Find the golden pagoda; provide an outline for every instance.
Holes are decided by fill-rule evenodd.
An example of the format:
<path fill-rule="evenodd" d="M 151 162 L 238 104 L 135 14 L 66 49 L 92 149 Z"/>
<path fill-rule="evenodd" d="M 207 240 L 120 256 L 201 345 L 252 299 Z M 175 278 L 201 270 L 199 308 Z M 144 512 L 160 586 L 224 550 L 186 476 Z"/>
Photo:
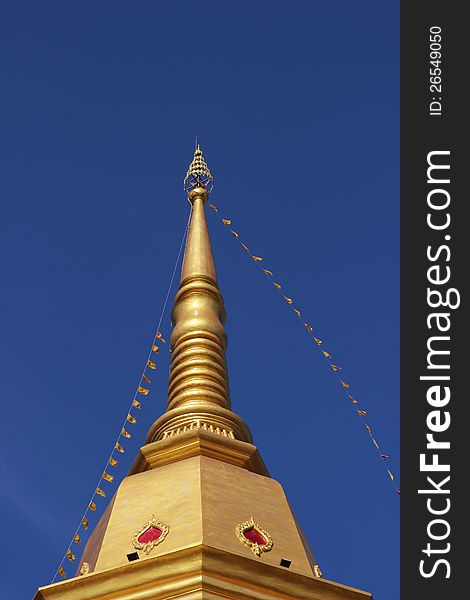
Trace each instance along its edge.
<path fill-rule="evenodd" d="M 170 600 L 218 600 L 223 599 L 252 600 L 364 600 L 372 598 L 368 593 L 324 579 L 280 484 L 270 477 L 246 424 L 231 408 L 225 351 L 227 344 L 224 303 L 218 285 L 204 209 L 214 181 L 198 145 L 185 179 L 185 188 L 192 212 L 179 286 L 172 311 L 171 358 L 167 411 L 151 425 L 145 443 L 88 540 L 75 577 L 40 588 L 34 600 Z"/>

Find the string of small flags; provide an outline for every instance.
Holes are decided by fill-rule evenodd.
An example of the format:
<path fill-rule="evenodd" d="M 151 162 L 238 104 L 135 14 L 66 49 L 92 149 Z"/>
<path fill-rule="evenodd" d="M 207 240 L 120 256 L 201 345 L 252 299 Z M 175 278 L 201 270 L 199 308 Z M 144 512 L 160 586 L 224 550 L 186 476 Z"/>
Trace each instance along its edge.
<path fill-rule="evenodd" d="M 132 435 L 128 430 L 130 425 L 135 425 L 137 420 L 135 411 L 142 408 L 141 399 L 149 394 L 152 381 L 149 376 L 150 372 L 157 369 L 156 359 L 160 350 L 159 344 L 166 344 L 161 332 L 157 331 L 155 335 L 144 367 L 140 377 L 139 382 L 123 423 L 121 430 L 116 439 L 106 465 L 77 528 L 58 568 L 52 581 L 53 584 L 58 574 L 62 579 L 67 577 L 64 565 L 66 559 L 71 562 L 76 561 L 76 546 L 80 547 L 82 540 L 82 531 L 87 530 L 89 525 L 88 516 L 89 512 L 96 512 L 98 499 L 107 496 L 107 484 L 113 483 L 114 477 L 112 470 L 118 466 L 118 453 L 125 453 L 124 439 L 129 439 Z"/>
<path fill-rule="evenodd" d="M 394 475 L 388 466 L 390 458 L 381 448 L 366 419 L 367 411 L 360 407 L 355 395 L 353 395 L 350 384 L 344 378 L 342 374 L 342 367 L 334 361 L 333 356 L 325 349 L 324 340 L 319 337 L 313 327 L 305 320 L 301 312 L 295 305 L 293 298 L 287 295 L 284 290 L 282 285 L 277 281 L 272 271 L 264 267 L 264 262 L 262 257 L 252 253 L 246 244 L 242 242 L 238 233 L 232 227 L 232 223 L 231 219 L 224 218 L 220 215 L 218 207 L 212 203 L 208 205 L 219 217 L 224 226 L 227 228 L 243 249 L 255 263 L 294 313 L 300 321 L 308 334 L 312 338 L 321 354 L 338 381 L 342 389 L 353 406 L 356 412 L 369 436 L 390 480 L 396 491 L 397 495 L 400 495 L 400 490 L 396 483 Z"/>
<path fill-rule="evenodd" d="M 58 575 L 65 580 L 67 576 L 64 566 L 66 560 L 73 563 L 76 559 L 75 550 L 82 544 L 83 531 L 88 530 L 89 524 L 88 518 L 89 512 L 97 512 L 97 503 L 100 497 L 106 497 L 108 484 L 112 484 L 115 478 L 111 471 L 118 466 L 118 455 L 125 453 L 125 439 L 129 439 L 132 435 L 128 430 L 137 423 L 136 410 L 142 409 L 142 398 L 148 396 L 152 382 L 149 376 L 157 369 L 157 358 L 159 354 L 161 344 L 167 344 L 159 329 L 164 315 L 184 244 L 188 231 L 192 213 L 191 207 L 172 274 L 155 334 L 135 392 L 122 426 L 101 476 L 66 551 L 55 573 L 51 583 L 55 582 Z"/>

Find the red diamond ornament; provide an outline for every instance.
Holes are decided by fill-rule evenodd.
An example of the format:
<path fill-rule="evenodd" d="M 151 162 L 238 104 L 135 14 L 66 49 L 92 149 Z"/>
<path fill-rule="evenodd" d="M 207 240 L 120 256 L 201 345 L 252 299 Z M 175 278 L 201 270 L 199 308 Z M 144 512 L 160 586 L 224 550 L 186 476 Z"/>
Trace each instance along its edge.
<path fill-rule="evenodd" d="M 142 550 L 147 554 L 149 554 L 153 548 L 162 542 L 165 538 L 169 531 L 169 526 L 156 519 L 153 515 L 152 519 L 144 524 L 135 534 L 132 539 L 132 543 L 137 550 Z"/>
<path fill-rule="evenodd" d="M 151 526 L 146 530 L 138 537 L 138 541 L 142 544 L 147 544 L 159 539 L 162 534 L 162 530 L 156 527 Z"/>
<path fill-rule="evenodd" d="M 253 543 L 261 546 L 266 545 L 267 541 L 264 537 L 257 529 L 253 528 L 246 530 L 243 532 L 243 536 L 248 540 Z"/>

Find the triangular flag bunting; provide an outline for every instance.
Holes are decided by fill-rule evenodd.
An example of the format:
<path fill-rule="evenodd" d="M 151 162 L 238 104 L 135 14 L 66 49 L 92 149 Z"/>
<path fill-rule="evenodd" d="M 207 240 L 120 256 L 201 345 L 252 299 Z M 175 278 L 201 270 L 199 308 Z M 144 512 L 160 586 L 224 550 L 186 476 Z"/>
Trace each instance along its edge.
<path fill-rule="evenodd" d="M 66 553 L 67 558 L 68 558 L 71 562 L 75 560 L 76 557 L 75 556 L 71 551 L 69 548 Z"/>

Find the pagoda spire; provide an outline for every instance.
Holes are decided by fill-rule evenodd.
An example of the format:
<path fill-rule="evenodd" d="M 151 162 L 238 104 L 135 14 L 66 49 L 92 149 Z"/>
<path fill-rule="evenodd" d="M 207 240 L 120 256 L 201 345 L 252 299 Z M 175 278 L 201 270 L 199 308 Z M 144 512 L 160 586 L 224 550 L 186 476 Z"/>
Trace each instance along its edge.
<path fill-rule="evenodd" d="M 170 342 L 172 354 L 168 393 L 168 410 L 153 424 L 146 442 L 154 442 L 188 430 L 202 428 L 217 432 L 224 436 L 248 442 L 252 441 L 251 433 L 245 423 L 230 408 L 230 396 L 226 357 L 227 338 L 224 326 L 226 315 L 223 298 L 219 289 L 205 213 L 205 205 L 213 185 L 213 178 L 198 144 L 184 181 L 184 187 L 191 206 L 191 219 L 182 268 L 180 286 L 175 298 L 172 313 L 173 329 Z"/>
<path fill-rule="evenodd" d="M 212 175 L 204 159 L 199 145 L 197 145 L 193 160 L 190 165 L 184 181 L 185 190 L 192 207 L 191 221 L 181 275 L 181 283 L 187 277 L 195 275 L 204 275 L 210 278 L 217 284 L 216 273 L 205 215 L 204 206 L 208 198 L 208 190 L 212 190 L 213 182 Z"/>

